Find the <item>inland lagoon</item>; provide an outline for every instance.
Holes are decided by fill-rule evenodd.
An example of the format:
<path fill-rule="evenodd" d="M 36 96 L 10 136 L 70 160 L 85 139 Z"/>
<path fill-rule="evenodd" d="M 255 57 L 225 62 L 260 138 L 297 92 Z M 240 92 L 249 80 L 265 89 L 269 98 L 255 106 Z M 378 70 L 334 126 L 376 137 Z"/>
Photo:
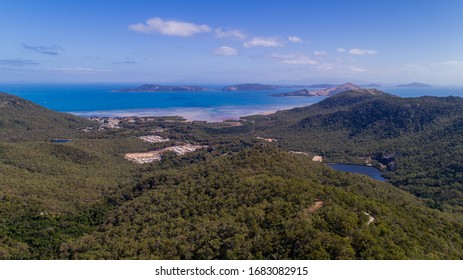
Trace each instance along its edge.
<path fill-rule="evenodd" d="M 353 164 L 337 163 L 334 163 L 330 164 L 326 164 L 330 167 L 338 171 L 348 172 L 360 174 L 368 176 L 376 180 L 381 181 L 385 181 L 380 172 L 378 169 L 372 166 L 359 165 Z"/>

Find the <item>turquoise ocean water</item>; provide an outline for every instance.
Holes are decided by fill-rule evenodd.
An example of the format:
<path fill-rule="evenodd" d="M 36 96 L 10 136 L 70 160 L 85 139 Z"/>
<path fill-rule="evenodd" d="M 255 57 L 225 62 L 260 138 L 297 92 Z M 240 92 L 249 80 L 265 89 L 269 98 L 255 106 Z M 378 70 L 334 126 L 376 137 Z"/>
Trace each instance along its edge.
<path fill-rule="evenodd" d="M 278 110 L 306 106 L 323 100 L 325 97 L 274 97 L 270 94 L 297 90 L 293 88 L 268 91 L 243 91 L 229 92 L 221 91 L 222 85 L 202 85 L 212 90 L 201 92 L 136 92 L 128 93 L 111 91 L 122 88 L 139 86 L 135 84 L 14 84 L 0 85 L 0 91 L 14 94 L 48 108 L 62 112 L 67 112 L 82 116 L 167 116 L 178 115 L 193 120 L 221 121 L 227 119 L 237 119 L 241 116 L 274 112 Z M 414 97 L 427 95 L 434 96 L 458 96 L 463 97 L 463 88 L 451 87 L 433 87 L 431 88 L 378 88 L 384 91 L 404 97 Z"/>

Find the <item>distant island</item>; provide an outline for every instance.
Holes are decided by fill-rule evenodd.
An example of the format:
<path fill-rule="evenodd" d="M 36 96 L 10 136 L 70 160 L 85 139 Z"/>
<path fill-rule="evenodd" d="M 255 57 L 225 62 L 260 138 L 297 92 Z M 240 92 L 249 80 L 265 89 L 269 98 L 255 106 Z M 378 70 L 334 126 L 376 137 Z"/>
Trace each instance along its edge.
<path fill-rule="evenodd" d="M 210 89 L 204 87 L 187 85 L 188 86 L 167 85 L 167 86 L 152 84 L 145 84 L 138 87 L 132 88 L 125 88 L 112 91 L 115 92 L 183 92 L 197 92 L 209 90 Z M 251 84 L 242 84 L 227 86 L 221 89 L 224 91 L 233 91 L 256 90 L 273 90 L 281 88 L 281 86 L 273 85 L 266 85 L 255 83 Z"/>
<path fill-rule="evenodd" d="M 361 87 L 351 83 L 344 83 L 344 84 L 326 88 L 322 90 L 310 91 L 308 89 L 304 89 L 285 93 L 273 94 L 272 96 L 282 97 L 289 96 L 328 96 L 347 91 L 357 91 L 368 92 L 372 93 L 376 91 L 373 89 L 364 89 Z"/>
<path fill-rule="evenodd" d="M 315 84 L 304 86 L 293 85 L 293 86 L 268 85 L 256 83 L 250 83 L 246 84 L 240 84 L 223 87 L 221 91 L 249 91 L 270 90 L 274 90 L 284 88 L 304 88 L 302 89 L 285 93 L 274 94 L 271 96 L 326 96 L 349 90 L 357 90 L 366 87 L 381 87 L 377 84 L 372 84 L 360 86 L 350 83 L 345 83 L 341 85 L 327 84 Z M 115 92 L 198 92 L 210 90 L 210 89 L 204 87 L 187 85 L 166 85 L 144 84 L 140 86 L 132 88 L 125 88 L 112 91 Z M 418 83 L 413 83 L 408 85 L 418 87 Z M 307 89 L 318 89 L 323 88 L 325 89 L 310 91 Z M 420 84 L 419 85 L 428 86 L 430 85 Z M 403 87 L 407 85 L 399 85 Z"/>
<path fill-rule="evenodd" d="M 224 87 L 222 90 L 225 91 L 232 91 L 251 90 L 273 90 L 281 88 L 280 86 L 272 85 L 266 85 L 255 83 L 253 84 L 241 84 L 229 86 Z"/>
<path fill-rule="evenodd" d="M 112 91 L 115 92 L 175 92 L 182 91 L 195 92 L 208 90 L 207 88 L 196 86 L 166 86 L 151 84 L 144 84 L 144 85 L 134 88 L 126 88 Z"/>
<path fill-rule="evenodd" d="M 423 83 L 413 82 L 411 83 L 405 84 L 401 84 L 396 87 L 432 87 L 431 85 Z"/>

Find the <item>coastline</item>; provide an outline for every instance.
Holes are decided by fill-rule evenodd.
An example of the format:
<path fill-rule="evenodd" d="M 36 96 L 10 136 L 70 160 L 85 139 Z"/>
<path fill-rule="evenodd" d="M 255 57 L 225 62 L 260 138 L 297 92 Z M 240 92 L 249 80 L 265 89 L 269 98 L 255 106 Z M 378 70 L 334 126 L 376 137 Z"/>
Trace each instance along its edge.
<path fill-rule="evenodd" d="M 170 117 L 174 116 L 181 117 L 188 121 L 222 122 L 226 120 L 238 120 L 242 117 L 253 115 L 269 115 L 281 110 L 287 110 L 299 107 L 308 106 L 319 101 L 315 101 L 310 104 L 301 104 L 301 106 L 251 106 L 224 106 L 207 108 L 203 107 L 185 107 L 163 108 L 128 109 L 118 110 L 79 111 L 69 112 L 65 112 L 75 115 L 88 118 L 91 117 Z"/>
<path fill-rule="evenodd" d="M 277 97 L 271 96 L 271 94 L 284 92 L 288 89 L 281 89 L 270 91 L 243 91 L 229 92 L 205 91 L 200 93 L 184 92 L 167 92 L 147 93 L 139 92 L 133 93 L 109 92 L 122 85 L 107 84 L 101 85 L 86 84 L 77 86 L 67 86 L 59 84 L 32 85 L 20 85 L 6 86 L 2 90 L 26 99 L 52 110 L 69 113 L 83 117 L 146 117 L 177 116 L 192 121 L 221 122 L 225 120 L 237 120 L 245 116 L 270 114 L 280 110 L 284 110 L 312 105 L 326 98 L 318 96 L 310 97 L 305 96 Z M 463 97 L 463 87 L 435 87 L 423 89 L 397 88 L 384 87 L 380 90 L 402 97 L 416 97 L 425 95 L 432 96 L 458 96 Z"/>

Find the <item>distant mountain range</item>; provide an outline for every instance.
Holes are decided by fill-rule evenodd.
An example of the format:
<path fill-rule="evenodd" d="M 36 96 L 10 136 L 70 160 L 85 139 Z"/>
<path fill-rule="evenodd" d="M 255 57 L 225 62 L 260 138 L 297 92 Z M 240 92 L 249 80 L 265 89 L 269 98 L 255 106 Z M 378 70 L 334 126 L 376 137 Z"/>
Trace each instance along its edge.
<path fill-rule="evenodd" d="M 344 84 L 326 88 L 322 90 L 310 91 L 308 89 L 304 89 L 285 93 L 281 93 L 272 95 L 273 96 L 281 97 L 290 96 L 328 96 L 347 91 L 356 91 L 377 94 L 378 90 L 374 89 L 365 89 L 361 87 L 351 83 L 344 83 Z"/>
<path fill-rule="evenodd" d="M 422 83 L 414 82 L 406 84 L 401 84 L 396 87 L 432 87 L 431 85 Z"/>

